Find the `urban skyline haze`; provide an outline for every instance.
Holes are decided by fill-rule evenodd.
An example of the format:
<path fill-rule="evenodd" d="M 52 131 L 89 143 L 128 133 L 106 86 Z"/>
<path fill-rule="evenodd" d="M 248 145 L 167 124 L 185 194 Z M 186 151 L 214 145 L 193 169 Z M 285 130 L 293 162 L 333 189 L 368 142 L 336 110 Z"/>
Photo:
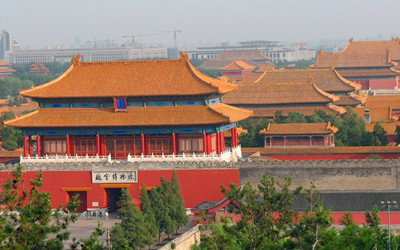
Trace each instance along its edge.
<path fill-rule="evenodd" d="M 1 11 L 0 20 L 0 29 L 7 29 L 20 44 L 22 48 L 41 48 L 45 46 L 67 45 L 74 44 L 77 36 L 83 44 L 93 39 L 100 40 L 113 39 L 120 43 L 124 41 L 122 36 L 134 34 L 138 41 L 150 45 L 173 46 L 173 35 L 170 31 L 175 28 L 182 31 L 178 36 L 177 42 L 180 49 L 192 49 L 197 46 L 214 45 L 223 42 L 235 43 L 246 40 L 272 40 L 302 42 L 316 41 L 323 39 L 388 39 L 398 35 L 400 1 L 396 0 L 375 1 L 371 0 L 340 0 L 332 1 L 308 0 L 257 1 L 255 0 L 185 1 L 172 0 L 168 1 L 157 0 L 147 1 L 121 0 L 112 1 L 100 0 L 89 0 L 85 1 L 73 0 L 67 1 L 55 0 L 25 1 L 20 0 L 12 1 L 0 0 Z"/>

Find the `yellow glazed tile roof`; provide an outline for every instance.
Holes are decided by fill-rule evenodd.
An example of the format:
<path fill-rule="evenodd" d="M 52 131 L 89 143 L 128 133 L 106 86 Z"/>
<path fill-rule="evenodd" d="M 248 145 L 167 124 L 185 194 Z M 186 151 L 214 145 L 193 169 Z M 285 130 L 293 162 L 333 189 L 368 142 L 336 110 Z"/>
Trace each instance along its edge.
<path fill-rule="evenodd" d="M 183 96 L 200 95 L 218 93 L 223 94 L 236 88 L 236 86 L 204 75 L 195 69 L 190 63 L 187 55 L 181 54 L 182 59 L 173 60 L 131 61 L 105 62 L 80 62 L 80 56 L 74 57 L 72 66 L 62 75 L 58 78 L 46 84 L 27 90 L 21 92 L 21 95 L 28 97 L 41 98 L 67 98 L 100 97 L 117 97 L 122 96 L 126 97 L 137 96 Z"/>

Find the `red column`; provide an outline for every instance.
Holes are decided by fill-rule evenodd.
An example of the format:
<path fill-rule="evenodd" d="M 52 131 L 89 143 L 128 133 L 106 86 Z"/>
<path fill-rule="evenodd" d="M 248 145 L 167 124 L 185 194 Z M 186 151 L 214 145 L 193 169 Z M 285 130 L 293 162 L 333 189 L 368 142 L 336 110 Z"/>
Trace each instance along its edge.
<path fill-rule="evenodd" d="M 41 155 L 41 138 L 38 134 L 37 139 L 37 154 L 39 158 Z"/>
<path fill-rule="evenodd" d="M 206 133 L 203 133 L 203 150 L 205 154 L 209 154 L 207 146 L 207 137 Z"/>
<path fill-rule="evenodd" d="M 220 132 L 221 140 L 221 152 L 224 152 L 225 150 L 225 137 L 224 132 Z"/>
<path fill-rule="evenodd" d="M 24 157 L 27 157 L 27 137 L 28 136 L 24 135 Z"/>
<path fill-rule="evenodd" d="M 67 155 L 70 156 L 71 154 L 70 138 L 70 135 L 66 135 L 66 141 Z"/>
<path fill-rule="evenodd" d="M 141 134 L 142 147 L 142 151 L 143 155 L 146 155 L 145 142 L 145 135 L 143 134 Z"/>
<path fill-rule="evenodd" d="M 287 144 L 287 137 L 283 137 L 284 139 L 284 146 L 288 145 Z"/>
<path fill-rule="evenodd" d="M 104 157 L 105 153 L 105 135 L 102 135 L 100 139 L 101 139 L 101 155 L 103 155 Z"/>
<path fill-rule="evenodd" d="M 211 136 L 212 138 L 211 134 L 207 134 L 207 150 L 210 155 L 212 151 L 212 145 Z"/>
<path fill-rule="evenodd" d="M 216 134 L 217 148 L 217 154 L 219 155 L 221 152 L 221 143 L 220 136 L 220 132 L 217 132 Z"/>
<path fill-rule="evenodd" d="M 32 136 L 29 136 L 29 155 L 32 156 L 33 155 L 32 152 Z"/>
<path fill-rule="evenodd" d="M 312 138 L 313 137 L 309 136 L 310 142 L 310 146 L 312 146 Z"/>
<path fill-rule="evenodd" d="M 177 152 L 176 137 L 176 134 L 174 133 L 172 134 L 173 140 L 173 152 L 176 156 Z"/>
<path fill-rule="evenodd" d="M 234 129 L 234 128 L 231 128 L 231 134 L 232 148 L 235 147 L 235 139 L 234 132 L 235 134 Z"/>
<path fill-rule="evenodd" d="M 98 134 L 97 133 L 96 138 L 97 149 L 97 153 L 100 157 L 101 154 L 100 145 L 100 135 Z"/>

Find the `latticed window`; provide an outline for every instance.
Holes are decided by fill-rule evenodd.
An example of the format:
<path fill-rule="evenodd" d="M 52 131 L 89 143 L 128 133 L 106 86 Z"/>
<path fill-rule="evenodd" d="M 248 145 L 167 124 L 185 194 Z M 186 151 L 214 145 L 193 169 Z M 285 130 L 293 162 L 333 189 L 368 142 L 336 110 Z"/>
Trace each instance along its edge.
<path fill-rule="evenodd" d="M 52 140 L 44 140 L 44 154 L 66 154 L 66 140 L 50 139 Z"/>

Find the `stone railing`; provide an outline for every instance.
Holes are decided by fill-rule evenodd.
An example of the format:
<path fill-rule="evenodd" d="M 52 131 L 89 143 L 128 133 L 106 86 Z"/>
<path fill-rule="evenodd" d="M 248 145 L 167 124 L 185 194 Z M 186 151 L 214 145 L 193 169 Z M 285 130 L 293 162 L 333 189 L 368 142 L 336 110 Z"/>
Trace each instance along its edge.
<path fill-rule="evenodd" d="M 178 155 L 173 154 L 171 155 L 153 155 L 128 155 L 126 159 L 127 162 L 186 162 L 184 161 L 193 162 L 205 162 L 209 161 L 216 162 L 236 162 L 238 157 L 242 158 L 241 147 L 240 145 L 236 147 L 228 149 L 223 152 L 219 155 L 214 153 L 210 154 L 200 153 L 187 154 L 183 153 Z M 28 156 L 26 157 L 20 156 L 20 163 L 58 162 L 106 162 L 121 161 L 125 161 L 125 159 L 118 159 L 116 160 L 112 159 L 111 155 L 105 156 L 87 156 L 89 155 L 83 156 L 74 155 L 76 156 L 58 155 L 46 155 L 41 157 L 35 156 L 32 157 Z"/>
<path fill-rule="evenodd" d="M 40 156 L 34 156 L 32 157 L 28 155 L 27 157 L 20 156 L 20 163 L 38 162 L 111 162 L 111 155 L 105 156 L 97 156 L 99 155 L 93 156 L 82 156 L 74 155 L 76 156 L 60 155 L 47 155 L 39 157 Z"/>

